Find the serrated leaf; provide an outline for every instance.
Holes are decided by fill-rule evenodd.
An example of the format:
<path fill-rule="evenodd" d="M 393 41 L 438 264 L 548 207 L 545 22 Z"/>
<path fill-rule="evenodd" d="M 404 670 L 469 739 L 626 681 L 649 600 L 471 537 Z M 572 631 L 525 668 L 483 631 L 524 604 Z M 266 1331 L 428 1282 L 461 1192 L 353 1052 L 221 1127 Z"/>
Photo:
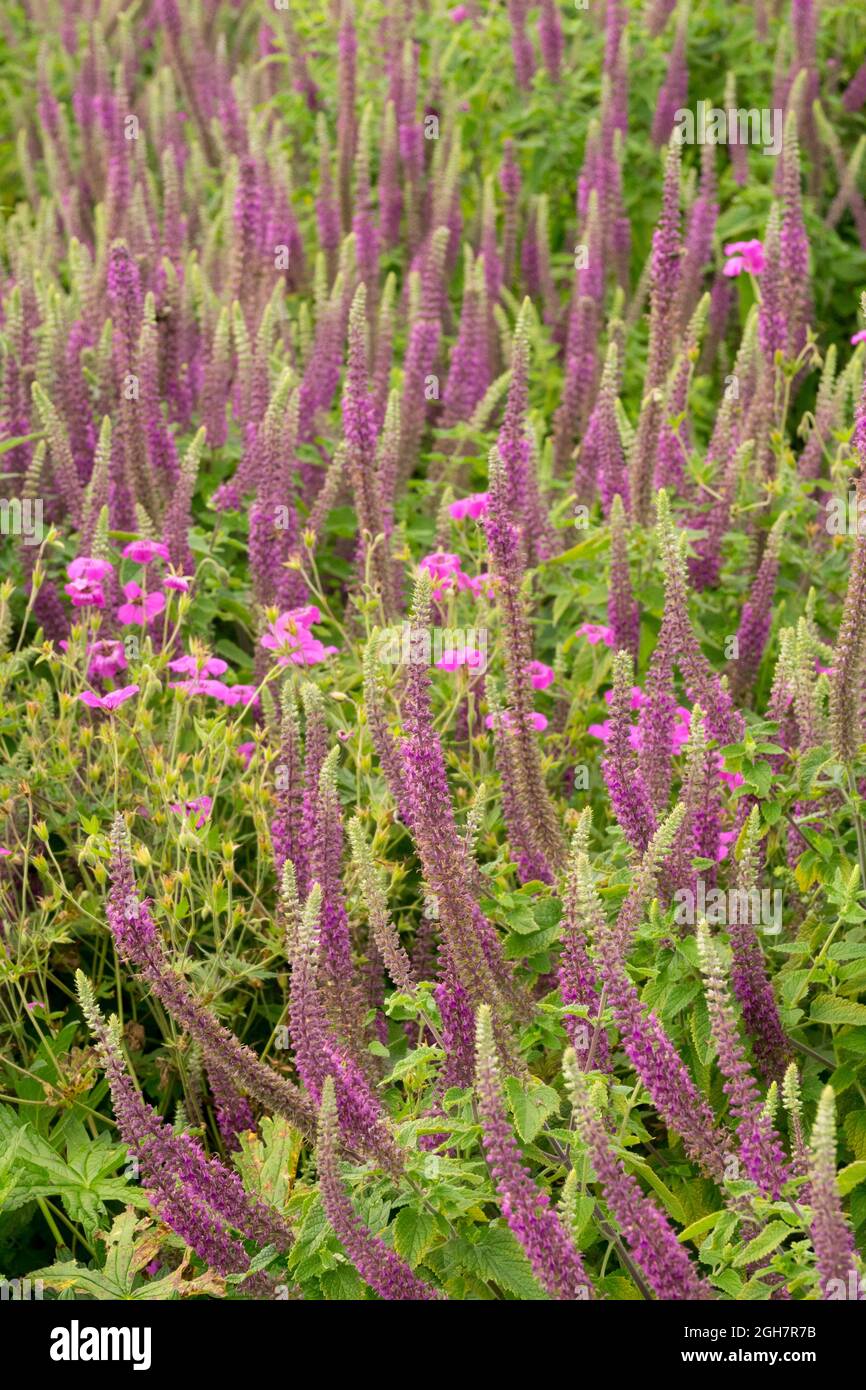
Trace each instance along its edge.
<path fill-rule="evenodd" d="M 757 1262 L 777 1248 L 792 1232 L 792 1228 L 784 1221 L 771 1221 L 766 1227 L 739 1252 L 733 1262 L 734 1267 L 740 1267 Z"/>
<path fill-rule="evenodd" d="M 438 1234 L 438 1225 L 434 1216 L 429 1212 L 412 1207 L 404 1207 L 398 1214 L 393 1227 L 395 1249 L 413 1268 L 417 1266 L 435 1241 Z"/>
<path fill-rule="evenodd" d="M 866 1006 L 851 1000 L 847 1000 L 828 995 L 818 997 L 812 1004 L 810 1016 L 813 1021 L 833 1025 L 859 1025 L 866 1024 Z"/>
<path fill-rule="evenodd" d="M 721 1271 L 718 1275 L 713 1277 L 711 1281 L 714 1286 L 719 1288 L 733 1299 L 737 1299 L 742 1289 L 742 1279 L 731 1269 Z"/>
<path fill-rule="evenodd" d="M 341 1263 L 334 1268 L 323 1272 L 319 1281 L 324 1297 L 329 1301 L 361 1301 L 365 1299 L 365 1286 L 355 1269 L 349 1263 Z"/>
<path fill-rule="evenodd" d="M 467 1247 L 476 1273 L 483 1279 L 494 1283 L 523 1299 L 532 1300 L 544 1299 L 545 1295 L 535 1279 L 528 1261 L 512 1233 L 505 1226 L 492 1224 L 482 1231 L 479 1241 Z"/>
<path fill-rule="evenodd" d="M 517 1131 L 524 1143 L 531 1143 L 540 1131 L 547 1117 L 559 1109 L 560 1098 L 557 1092 L 548 1087 L 542 1085 L 526 1090 L 516 1078 L 508 1077 L 505 1084 Z"/>
<path fill-rule="evenodd" d="M 544 951 L 558 939 L 561 933 L 561 927 L 559 923 L 551 927 L 535 931 L 530 934 L 523 934 L 511 933 L 505 938 L 505 958 L 512 960 L 532 957 Z"/>
<path fill-rule="evenodd" d="M 239 1138 L 241 1150 L 233 1155 L 235 1165 L 243 1177 L 245 1189 L 281 1211 L 291 1193 L 302 1146 L 301 1135 L 284 1116 L 263 1117 L 260 1123 L 261 1138 L 243 1133 Z"/>

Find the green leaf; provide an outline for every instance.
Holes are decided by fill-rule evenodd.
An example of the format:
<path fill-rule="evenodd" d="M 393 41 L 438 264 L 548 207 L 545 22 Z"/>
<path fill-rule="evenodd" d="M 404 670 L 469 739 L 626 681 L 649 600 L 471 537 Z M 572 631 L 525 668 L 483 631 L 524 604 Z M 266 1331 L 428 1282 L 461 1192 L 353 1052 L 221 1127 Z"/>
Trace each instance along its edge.
<path fill-rule="evenodd" d="M 843 1124 L 846 1137 L 857 1158 L 866 1160 L 866 1111 L 861 1109 L 852 1111 L 845 1116 Z"/>
<path fill-rule="evenodd" d="M 562 915 L 562 905 L 560 901 L 554 898 L 547 898 L 536 903 L 533 908 L 534 919 L 540 929 L 549 929 L 556 926 L 560 922 Z"/>
<path fill-rule="evenodd" d="M 471 1252 L 471 1260 L 476 1272 L 482 1279 L 491 1281 L 522 1299 L 541 1300 L 546 1296 L 535 1279 L 528 1261 L 512 1233 L 503 1225 L 491 1224 L 483 1230 L 478 1242 L 468 1247 Z"/>
<path fill-rule="evenodd" d="M 772 1221 L 753 1239 L 739 1253 L 733 1261 L 735 1268 L 757 1262 L 774 1250 L 792 1233 L 792 1229 L 785 1221 Z"/>
<path fill-rule="evenodd" d="M 283 1115 L 273 1117 L 263 1117 L 260 1122 L 261 1139 L 249 1133 L 239 1136 L 240 1151 L 233 1155 L 235 1165 L 242 1176 L 246 1190 L 282 1211 L 292 1189 L 302 1145 L 300 1134 Z"/>
<path fill-rule="evenodd" d="M 685 1225 L 687 1218 L 681 1203 L 649 1165 L 642 1160 L 631 1154 L 620 1154 L 627 1167 L 631 1167 L 641 1174 L 653 1188 L 659 1196 L 670 1214 L 678 1225 Z"/>
<path fill-rule="evenodd" d="M 13 437 L 3 440 L 0 444 L 0 456 L 11 450 L 23 444 L 31 442 L 44 437 L 40 432 L 26 435 Z"/>
<path fill-rule="evenodd" d="M 365 1299 L 365 1285 L 353 1267 L 347 1263 L 341 1263 L 333 1269 L 323 1272 L 320 1278 L 320 1283 L 323 1295 L 329 1301 L 360 1301 Z"/>
<path fill-rule="evenodd" d="M 813 1021 L 833 1025 L 857 1025 L 866 1024 L 866 1006 L 853 1001 L 828 995 L 818 996 L 812 1005 L 810 1016 Z"/>
<path fill-rule="evenodd" d="M 837 1183 L 840 1196 L 845 1196 L 866 1179 L 866 1160 L 858 1159 L 840 1170 L 837 1176 Z"/>
<path fill-rule="evenodd" d="M 91 1269 L 72 1261 L 62 1262 L 36 1272 L 31 1277 L 38 1277 L 50 1288 L 61 1292 L 74 1289 L 98 1300 L 127 1300 L 137 1297 L 136 1282 L 139 1274 L 154 1258 L 160 1247 L 160 1240 L 154 1233 L 154 1226 L 151 1220 L 138 1218 L 132 1207 L 127 1207 L 113 1222 L 110 1232 L 105 1236 L 106 1254 L 103 1269 Z M 163 1292 L 162 1297 L 172 1297 L 171 1292 Z"/>
<path fill-rule="evenodd" d="M 438 1225 L 434 1216 L 426 1211 L 408 1205 L 399 1212 L 393 1227 L 395 1249 L 413 1268 L 417 1266 L 435 1241 L 438 1234 Z"/>
<path fill-rule="evenodd" d="M 697 1220 L 680 1232 L 678 1239 L 682 1243 L 692 1240 L 697 1240 L 713 1228 L 723 1213 L 722 1211 L 715 1211 Z"/>
<path fill-rule="evenodd" d="M 530 1143 L 539 1133 L 549 1115 L 559 1110 L 560 1098 L 557 1092 L 551 1088 L 541 1085 L 529 1090 L 525 1089 L 515 1077 L 508 1077 L 505 1085 L 518 1133 L 524 1143 Z"/>
<path fill-rule="evenodd" d="M 530 934 L 525 934 L 510 933 L 505 940 L 505 954 L 507 959 L 519 959 L 531 957 L 543 951 L 560 937 L 561 926 L 557 924 L 551 927 L 534 931 Z"/>
<path fill-rule="evenodd" d="M 737 1299 L 742 1289 L 742 1281 L 732 1268 L 722 1271 L 711 1279 L 712 1284 L 728 1294 L 731 1299 Z"/>
<path fill-rule="evenodd" d="M 845 961 L 866 958 L 866 943 L 854 943 L 843 942 L 832 945 L 826 955 L 835 960 Z"/>

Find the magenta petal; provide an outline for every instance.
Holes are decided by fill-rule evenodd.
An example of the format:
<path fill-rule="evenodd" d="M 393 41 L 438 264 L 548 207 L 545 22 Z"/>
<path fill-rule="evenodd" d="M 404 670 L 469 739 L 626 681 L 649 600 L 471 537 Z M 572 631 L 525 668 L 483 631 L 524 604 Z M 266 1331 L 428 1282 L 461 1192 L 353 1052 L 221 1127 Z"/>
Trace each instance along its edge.
<path fill-rule="evenodd" d="M 101 704 L 104 709 L 113 710 L 139 692 L 140 688 L 136 683 L 111 692 L 102 698 Z"/>
<path fill-rule="evenodd" d="M 148 623 L 152 621 L 159 613 L 163 611 L 166 605 L 165 595 L 160 592 L 155 592 L 148 595 L 144 602 L 144 608 Z"/>

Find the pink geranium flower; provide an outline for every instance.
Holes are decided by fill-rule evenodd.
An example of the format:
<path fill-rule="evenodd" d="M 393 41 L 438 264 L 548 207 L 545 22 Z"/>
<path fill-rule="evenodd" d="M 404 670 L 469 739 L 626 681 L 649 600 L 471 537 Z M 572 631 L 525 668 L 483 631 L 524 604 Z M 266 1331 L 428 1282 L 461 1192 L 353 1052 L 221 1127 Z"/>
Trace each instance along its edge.
<path fill-rule="evenodd" d="M 489 599 L 495 598 L 495 578 L 486 571 L 473 578 L 463 575 L 462 579 L 466 581 L 466 585 L 476 598 L 482 595 Z"/>
<path fill-rule="evenodd" d="M 71 581 L 64 586 L 64 591 L 71 600 L 74 607 L 93 607 L 102 608 L 105 604 L 105 596 L 101 585 L 82 578 Z"/>
<path fill-rule="evenodd" d="M 252 741 L 248 741 L 238 745 L 237 750 L 238 755 L 242 758 L 245 768 L 248 768 L 256 749 L 256 743 Z"/>
<path fill-rule="evenodd" d="M 540 661 L 534 660 L 529 663 L 527 668 L 531 684 L 535 689 L 543 690 L 553 683 L 555 676 L 553 669 Z"/>
<path fill-rule="evenodd" d="M 484 656 L 480 651 L 470 648 L 463 647 L 445 651 L 442 656 L 435 664 L 439 668 L 451 672 L 464 665 L 474 669 L 481 667 L 484 661 Z"/>
<path fill-rule="evenodd" d="M 79 694 L 78 699 L 89 707 L 109 712 L 115 709 L 138 693 L 140 689 L 139 685 L 134 684 L 110 692 L 102 697 L 92 691 L 87 690 Z"/>
<path fill-rule="evenodd" d="M 213 805 L 213 799 L 205 794 L 197 798 L 182 803 L 170 803 L 170 809 L 174 812 L 185 816 L 194 812 L 199 812 L 195 824 L 197 828 L 201 828 L 207 820 Z"/>
<path fill-rule="evenodd" d="M 612 735 L 612 721 L 608 719 L 603 722 L 589 725 L 587 730 L 589 734 L 605 743 L 609 742 Z M 642 747 L 642 738 L 640 730 L 636 724 L 629 727 L 629 746 L 636 751 L 640 751 Z"/>
<path fill-rule="evenodd" d="M 144 625 L 152 623 L 165 608 L 166 602 L 164 594 L 158 591 L 147 594 L 132 580 L 124 586 L 123 592 L 127 602 L 118 607 L 117 618 L 121 625 Z"/>
<path fill-rule="evenodd" d="M 429 573 L 433 582 L 432 594 L 434 599 L 441 600 L 447 592 L 459 590 L 470 586 L 470 580 L 462 573 L 460 556 L 447 552 L 434 552 L 420 559 L 419 568 Z"/>
<path fill-rule="evenodd" d="M 648 699 L 640 687 L 634 685 L 631 689 L 630 704 L 630 709 L 639 709 L 648 703 Z M 609 690 L 605 694 L 604 698 L 607 704 L 612 704 L 613 700 L 613 690 Z"/>
<path fill-rule="evenodd" d="M 691 721 L 691 711 L 684 707 L 677 707 L 675 711 L 675 721 L 673 731 L 673 750 L 676 754 L 688 741 Z"/>
<path fill-rule="evenodd" d="M 181 690 L 190 695 L 207 695 L 226 703 L 226 697 L 229 687 L 219 680 L 200 677 L 192 677 L 185 680 L 168 682 L 168 688 Z"/>
<path fill-rule="evenodd" d="M 451 517 L 455 520 L 461 520 L 469 517 L 476 520 L 485 514 L 489 501 L 489 492 L 483 492 L 469 495 L 450 504 L 448 509 Z"/>
<path fill-rule="evenodd" d="M 732 790 L 742 785 L 745 779 L 741 773 L 737 772 L 729 772 L 724 769 L 723 762 L 721 755 L 716 753 L 716 763 L 719 778 L 727 784 Z"/>
<path fill-rule="evenodd" d="M 537 731 L 542 732 L 547 728 L 548 722 L 547 718 L 539 712 L 531 711 L 528 717 L 529 722 Z M 509 711 L 504 711 L 501 717 L 505 728 L 514 729 L 513 717 Z M 493 714 L 488 714 L 485 720 L 485 726 L 490 729 L 495 729 L 497 721 L 497 716 Z"/>
<path fill-rule="evenodd" d="M 866 341 L 866 329 L 862 329 L 853 335 L 850 339 L 851 345 L 856 345 L 862 342 Z"/>
<path fill-rule="evenodd" d="M 227 663 L 220 658 L 203 656 L 199 658 L 192 655 L 187 654 L 168 663 L 170 670 L 183 674 L 205 677 L 223 675 L 228 669 Z"/>
<path fill-rule="evenodd" d="M 737 838 L 737 831 L 722 831 L 719 836 L 719 848 L 717 858 L 719 862 L 725 861 L 729 853 L 731 845 Z"/>
<path fill-rule="evenodd" d="M 167 548 L 163 543 L 144 538 L 133 541 L 126 545 L 122 552 L 122 557 L 132 560 L 141 565 L 148 565 L 154 558 L 158 557 L 168 562 L 169 558 L 169 553 Z"/>
<path fill-rule="evenodd" d="M 614 636 L 613 629 L 608 626 L 592 623 L 584 623 L 577 630 L 576 636 L 583 635 L 592 646 L 602 642 L 610 648 L 614 643 Z"/>
<path fill-rule="evenodd" d="M 245 684 L 237 684 L 230 687 L 225 687 L 225 694 L 222 698 L 224 703 L 229 706 L 244 705 L 251 703 L 258 705 L 259 697 L 255 686 Z"/>
<path fill-rule="evenodd" d="M 311 632 L 311 625 L 320 619 L 319 609 L 312 605 L 283 612 L 269 625 L 268 630 L 261 639 L 261 646 L 278 653 L 278 664 L 283 665 L 293 664 L 310 665 L 319 663 L 339 650 L 336 646 L 324 646 Z"/>
<path fill-rule="evenodd" d="M 170 574 L 163 578 L 163 587 L 170 590 L 174 590 L 186 593 L 190 592 L 191 582 L 190 578 L 182 575 Z"/>
<path fill-rule="evenodd" d="M 753 275 L 760 275 L 765 267 L 766 262 L 763 244 L 758 240 L 731 242 L 724 247 L 725 255 L 729 258 L 723 269 L 723 274 L 727 277 L 737 277 L 745 271 Z"/>
<path fill-rule="evenodd" d="M 126 670 L 128 665 L 123 642 L 113 639 L 101 639 L 90 644 L 87 650 L 89 659 L 88 675 L 91 680 L 102 680 L 113 678 L 121 671 Z"/>
<path fill-rule="evenodd" d="M 70 563 L 66 571 L 70 582 L 65 585 L 65 592 L 75 607 L 105 607 L 105 595 L 102 581 L 112 572 L 112 565 L 108 561 L 90 556 L 78 556 Z"/>
<path fill-rule="evenodd" d="M 79 556 L 70 563 L 67 569 L 68 576 L 72 580 L 85 580 L 91 583 L 99 583 L 111 573 L 113 568 L 112 564 L 104 559 L 88 556 Z"/>

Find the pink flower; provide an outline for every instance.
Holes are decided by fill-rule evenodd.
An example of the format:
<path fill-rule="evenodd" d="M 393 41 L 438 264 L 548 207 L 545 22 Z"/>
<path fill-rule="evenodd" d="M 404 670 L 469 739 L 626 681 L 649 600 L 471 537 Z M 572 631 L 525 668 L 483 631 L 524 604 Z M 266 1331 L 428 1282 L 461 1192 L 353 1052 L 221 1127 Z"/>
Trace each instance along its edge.
<path fill-rule="evenodd" d="M 121 625 L 137 624 L 142 625 L 152 623 L 165 608 L 166 602 L 164 594 L 160 592 L 145 594 L 138 584 L 132 581 L 124 585 L 123 592 L 128 602 L 120 605 L 117 611 L 117 618 Z M 141 599 L 140 604 L 132 601 L 136 599 Z"/>
<path fill-rule="evenodd" d="M 477 520 L 484 515 L 487 509 L 489 500 L 489 492 L 474 493 L 452 503 L 448 508 L 450 516 L 455 520 L 461 520 L 467 517 Z"/>
<path fill-rule="evenodd" d="M 850 339 L 851 345 L 856 345 L 862 342 L 866 341 L 866 329 L 863 329 L 854 334 Z"/>
<path fill-rule="evenodd" d="M 593 623 L 584 623 L 577 629 L 576 636 L 584 635 L 591 646 L 601 642 L 611 648 L 614 643 L 614 633 L 612 627 Z"/>
<path fill-rule="evenodd" d="M 468 587 L 476 598 L 482 595 L 489 599 L 495 598 L 495 578 L 486 571 L 473 578 L 462 575 L 461 578 L 466 581 Z"/>
<path fill-rule="evenodd" d="M 461 4 L 456 6 L 450 11 L 449 16 L 450 20 L 454 23 L 459 23 L 465 21 L 469 16 L 469 8 L 465 5 Z"/>
<path fill-rule="evenodd" d="M 204 694 L 228 704 L 227 698 L 229 687 L 219 680 L 196 677 L 192 677 L 187 680 L 168 682 L 168 688 L 181 690 L 190 695 Z"/>
<path fill-rule="evenodd" d="M 639 709 L 648 703 L 648 700 L 641 688 L 636 685 L 631 688 L 630 709 Z M 605 693 L 604 700 L 610 705 L 613 701 L 613 690 L 610 690 Z"/>
<path fill-rule="evenodd" d="M 836 668 L 822 665 L 816 658 L 815 665 L 815 669 L 817 674 L 833 674 Z"/>
<path fill-rule="evenodd" d="M 205 677 L 222 675 L 229 668 L 224 660 L 214 657 L 206 657 L 198 658 L 188 654 L 169 662 L 169 669 L 176 672 Z"/>
<path fill-rule="evenodd" d="M 439 668 L 451 672 L 464 665 L 474 669 L 483 666 L 484 656 L 480 651 L 470 648 L 463 647 L 450 650 L 446 650 L 441 657 L 435 664 Z"/>
<path fill-rule="evenodd" d="M 294 664 L 305 665 L 317 664 L 338 651 L 337 647 L 323 645 L 310 631 L 311 625 L 320 619 L 319 609 L 312 605 L 291 610 L 281 614 L 270 624 L 267 632 L 261 639 L 261 646 L 278 653 L 278 665 Z"/>
<path fill-rule="evenodd" d="M 720 780 L 724 781 L 732 790 L 738 787 L 744 783 L 744 779 L 743 775 L 737 772 L 728 772 L 723 768 L 721 758 L 719 757 L 718 773 Z"/>
<path fill-rule="evenodd" d="M 127 660 L 123 643 L 119 640 L 101 639 L 88 645 L 88 675 L 91 680 L 103 680 L 112 678 L 120 672 L 127 669 Z"/>
<path fill-rule="evenodd" d="M 758 240 L 731 242 L 724 247 L 725 256 L 731 257 L 724 266 L 723 273 L 726 277 L 736 277 L 745 271 L 753 275 L 760 275 L 765 267 L 765 257 L 763 244 Z"/>
<path fill-rule="evenodd" d="M 529 722 L 536 730 L 540 732 L 547 728 L 548 722 L 547 718 L 539 712 L 532 711 L 529 715 Z M 513 728 L 513 719 L 510 711 L 503 711 L 502 718 L 504 726 L 509 729 Z M 496 720 L 497 716 L 493 714 L 488 714 L 485 720 L 485 726 L 490 729 L 496 728 Z"/>
<path fill-rule="evenodd" d="M 587 732 L 592 736 L 597 738 L 606 743 L 611 739 L 611 721 L 607 720 L 600 724 L 596 723 L 589 726 Z M 629 744 L 632 749 L 640 751 L 642 747 L 642 736 L 638 725 L 632 725 L 629 729 Z"/>
<path fill-rule="evenodd" d="M 256 743 L 252 741 L 239 744 L 237 748 L 238 755 L 242 758 L 245 768 L 248 768 L 256 749 Z"/>
<path fill-rule="evenodd" d="M 237 684 L 231 687 L 225 687 L 225 693 L 222 697 L 224 703 L 229 706 L 253 704 L 258 705 L 259 697 L 255 686 L 243 684 Z"/>
<path fill-rule="evenodd" d="M 163 578 L 163 587 L 167 589 L 188 593 L 191 586 L 191 578 L 182 575 L 170 574 Z"/>
<path fill-rule="evenodd" d="M 113 570 L 111 563 L 105 560 L 89 556 L 79 556 L 69 563 L 67 571 L 70 582 L 64 588 L 74 607 L 102 607 L 106 604 L 102 582 Z"/>
<path fill-rule="evenodd" d="M 35 1001 L 27 1001 L 25 1007 L 30 1011 L 39 1008 L 45 1009 L 48 1006 L 42 1001 Z"/>
<path fill-rule="evenodd" d="M 170 803 L 170 809 L 174 812 L 185 816 L 194 812 L 200 812 L 195 822 L 196 828 L 201 828 L 207 820 L 213 804 L 212 797 L 204 795 L 182 804 L 178 803 Z"/>
<path fill-rule="evenodd" d="M 168 562 L 169 554 L 167 547 L 162 543 L 144 538 L 128 543 L 121 553 L 123 558 L 131 559 L 140 565 L 147 565 L 157 556 Z"/>
<path fill-rule="evenodd" d="M 112 572 L 113 567 L 111 563 L 105 560 L 88 556 L 81 556 L 74 559 L 68 566 L 67 571 L 70 580 L 83 580 L 97 585 Z"/>
<path fill-rule="evenodd" d="M 677 707 L 675 711 L 676 720 L 673 730 L 673 750 L 676 754 L 688 741 L 691 721 L 691 711 L 684 707 Z"/>
<path fill-rule="evenodd" d="M 462 573 L 460 556 L 446 552 L 434 552 L 422 558 L 419 564 L 419 569 L 427 571 L 434 582 L 432 593 L 434 599 L 441 600 L 447 591 L 463 589 L 471 586 L 471 581 Z"/>
<path fill-rule="evenodd" d="M 183 691 L 189 696 L 204 695 L 213 698 L 230 707 L 242 704 L 259 704 L 259 698 L 256 688 L 250 685 L 240 684 L 229 686 L 220 680 L 195 676 L 185 680 L 168 682 L 169 688 Z"/>
<path fill-rule="evenodd" d="M 13 851 L 4 846 L 0 846 L 0 857 L 12 857 Z"/>
<path fill-rule="evenodd" d="M 592 736 L 604 742 L 608 742 L 611 736 L 611 721 L 607 720 L 602 723 L 595 723 L 588 726 L 588 733 Z"/>
<path fill-rule="evenodd" d="M 90 690 L 79 693 L 78 699 L 89 707 L 94 709 L 98 708 L 104 711 L 112 711 L 139 692 L 140 688 L 136 683 L 110 692 L 103 697 Z"/>
<path fill-rule="evenodd" d="M 540 661 L 534 660 L 529 663 L 527 669 L 533 689 L 543 690 L 553 683 L 555 676 L 553 669 Z"/>
<path fill-rule="evenodd" d="M 728 855 L 731 845 L 737 838 L 737 831 L 722 831 L 719 836 L 719 841 L 718 862 L 722 862 Z"/>
<path fill-rule="evenodd" d="M 64 591 L 71 600 L 74 607 L 104 607 L 105 601 L 104 591 L 100 585 L 84 578 L 80 578 L 67 583 L 64 587 Z"/>

